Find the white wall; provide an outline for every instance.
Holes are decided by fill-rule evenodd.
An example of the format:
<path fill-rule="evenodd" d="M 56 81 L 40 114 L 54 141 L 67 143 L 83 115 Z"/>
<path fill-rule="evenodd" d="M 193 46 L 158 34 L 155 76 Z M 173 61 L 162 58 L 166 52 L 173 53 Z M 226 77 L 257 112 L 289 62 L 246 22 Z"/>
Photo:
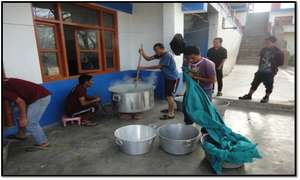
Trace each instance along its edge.
<path fill-rule="evenodd" d="M 162 17 L 163 13 L 163 7 L 161 3 L 133 3 L 133 13 L 129 14 L 121 12 L 118 12 L 118 19 L 119 41 L 120 63 L 120 70 L 129 70 L 136 69 L 138 62 L 139 53 L 138 55 L 138 49 L 142 43 L 145 50 L 147 54 L 154 55 L 153 46 L 156 42 L 163 42 L 163 33 L 162 29 L 163 19 Z M 142 59 L 142 65 L 158 64 L 157 60 L 149 62 Z"/>
<path fill-rule="evenodd" d="M 13 77 L 20 78 L 38 83 L 42 83 L 42 79 L 38 57 L 38 52 L 37 50 L 33 24 L 31 8 L 30 3 L 3 3 L 3 64 L 5 73 L 7 77 Z"/>
<path fill-rule="evenodd" d="M 295 11 L 272 11 L 271 13 L 270 11 L 269 17 L 269 21 L 273 27 L 274 24 L 275 18 L 275 17 L 288 16 L 292 16 L 293 18 L 293 24 L 295 24 Z"/>
<path fill-rule="evenodd" d="M 285 41 L 286 39 L 287 45 L 287 51 L 291 54 L 289 55 L 294 55 L 295 53 L 295 33 L 289 32 L 290 33 L 285 33 L 284 36 Z"/>
<path fill-rule="evenodd" d="M 182 11 L 181 7 L 181 3 L 163 3 L 163 41 L 165 45 L 165 46 L 169 52 L 172 52 L 170 48 L 169 44 L 175 34 L 178 33 L 184 34 L 184 14 Z M 183 60 L 183 55 L 177 56 L 173 54 L 178 70 L 182 66 Z"/>

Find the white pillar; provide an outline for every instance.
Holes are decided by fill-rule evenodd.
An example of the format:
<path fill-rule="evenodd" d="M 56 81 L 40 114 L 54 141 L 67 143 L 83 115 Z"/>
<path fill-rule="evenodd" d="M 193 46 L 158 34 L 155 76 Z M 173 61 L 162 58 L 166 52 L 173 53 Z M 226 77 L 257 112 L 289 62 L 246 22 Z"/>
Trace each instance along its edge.
<path fill-rule="evenodd" d="M 181 8 L 181 3 L 163 3 L 163 42 L 167 49 L 168 50 L 171 52 L 172 52 L 170 48 L 169 44 L 173 37 L 176 33 L 181 33 L 183 36 L 184 30 L 184 15 Z M 182 66 L 183 56 L 178 56 L 174 55 L 174 60 L 175 58 L 177 68 L 181 67 Z"/>

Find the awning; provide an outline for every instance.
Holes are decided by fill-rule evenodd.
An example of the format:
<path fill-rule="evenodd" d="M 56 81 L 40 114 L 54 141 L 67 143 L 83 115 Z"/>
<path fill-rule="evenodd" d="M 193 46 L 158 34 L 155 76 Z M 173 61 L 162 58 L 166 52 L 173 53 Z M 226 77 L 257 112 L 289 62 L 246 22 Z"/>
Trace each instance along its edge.
<path fill-rule="evenodd" d="M 196 13 L 207 12 L 207 3 L 182 3 L 182 11 L 185 13 Z"/>
<path fill-rule="evenodd" d="M 121 11 L 127 13 L 132 14 L 132 3 L 107 3 L 101 2 L 103 3 L 96 3 L 98 4 L 104 7 L 105 7 L 119 11 Z"/>

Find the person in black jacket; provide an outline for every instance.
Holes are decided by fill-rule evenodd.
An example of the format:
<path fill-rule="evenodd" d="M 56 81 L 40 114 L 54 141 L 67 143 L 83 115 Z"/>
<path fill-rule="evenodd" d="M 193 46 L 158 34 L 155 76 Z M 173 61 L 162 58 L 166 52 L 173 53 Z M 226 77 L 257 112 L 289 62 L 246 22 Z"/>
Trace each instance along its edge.
<path fill-rule="evenodd" d="M 249 93 L 241 97 L 239 97 L 239 99 L 246 100 L 250 100 L 252 99 L 252 95 L 256 90 L 260 84 L 261 83 L 263 83 L 266 88 L 266 94 L 261 101 L 261 103 L 266 103 L 269 101 L 269 97 L 272 92 L 273 88 L 274 78 L 278 71 L 278 67 L 282 65 L 283 65 L 284 60 L 284 56 L 282 51 L 277 47 L 275 45 L 276 40 L 278 40 L 273 36 L 269 36 L 271 37 L 265 39 L 265 46 L 260 52 L 260 60 L 258 70 L 255 74 L 254 78 L 251 84 L 252 85 L 250 89 Z"/>
<path fill-rule="evenodd" d="M 213 43 L 213 47 L 208 50 L 207 54 L 207 58 L 215 63 L 215 68 L 217 80 L 218 88 L 217 96 L 222 96 L 223 78 L 223 65 L 225 61 L 227 58 L 227 50 L 223 47 L 222 46 L 223 39 L 219 37 L 218 37 L 214 39 Z"/>

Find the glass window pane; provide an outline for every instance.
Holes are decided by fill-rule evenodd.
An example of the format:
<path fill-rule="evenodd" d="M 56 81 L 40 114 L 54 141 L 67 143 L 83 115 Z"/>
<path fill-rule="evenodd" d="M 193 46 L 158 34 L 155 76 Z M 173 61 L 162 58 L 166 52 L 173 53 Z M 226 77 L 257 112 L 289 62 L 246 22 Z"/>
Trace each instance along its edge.
<path fill-rule="evenodd" d="M 97 35 L 96 31 L 90 30 L 80 30 L 82 31 L 78 31 L 77 37 L 78 35 L 79 45 L 80 49 L 96 49 L 97 45 Z"/>
<path fill-rule="evenodd" d="M 45 25 L 37 25 L 37 29 L 38 37 L 39 47 L 43 49 L 56 49 L 55 38 L 54 27 Z"/>
<path fill-rule="evenodd" d="M 32 3 L 33 11 L 34 16 L 41 18 L 54 19 L 56 19 L 56 15 L 55 4 L 53 3 Z"/>
<path fill-rule="evenodd" d="M 46 52 L 48 53 L 43 53 L 41 54 L 41 58 L 43 69 L 43 74 L 47 76 L 58 75 L 59 73 L 59 68 L 57 60 L 57 56 L 55 52 Z"/>
<path fill-rule="evenodd" d="M 112 28 L 113 26 L 113 15 L 112 14 L 104 13 L 103 14 L 103 19 L 104 27 Z"/>
<path fill-rule="evenodd" d="M 106 31 L 105 33 L 104 31 L 104 39 L 105 49 L 112 49 L 112 32 L 110 32 Z"/>
<path fill-rule="evenodd" d="M 106 67 L 109 68 L 113 68 L 114 67 L 113 56 L 113 52 L 111 51 L 106 51 Z"/>
<path fill-rule="evenodd" d="M 79 6 L 74 4 L 66 3 L 62 3 L 61 6 L 63 20 L 67 22 L 71 22 L 83 24 L 97 25 L 99 24 L 98 19 L 98 15 L 97 11 Z"/>
<path fill-rule="evenodd" d="M 99 64 L 98 57 L 97 53 L 91 52 L 81 52 L 80 54 L 80 58 L 81 66 L 83 70 L 92 70 L 99 69 Z"/>

